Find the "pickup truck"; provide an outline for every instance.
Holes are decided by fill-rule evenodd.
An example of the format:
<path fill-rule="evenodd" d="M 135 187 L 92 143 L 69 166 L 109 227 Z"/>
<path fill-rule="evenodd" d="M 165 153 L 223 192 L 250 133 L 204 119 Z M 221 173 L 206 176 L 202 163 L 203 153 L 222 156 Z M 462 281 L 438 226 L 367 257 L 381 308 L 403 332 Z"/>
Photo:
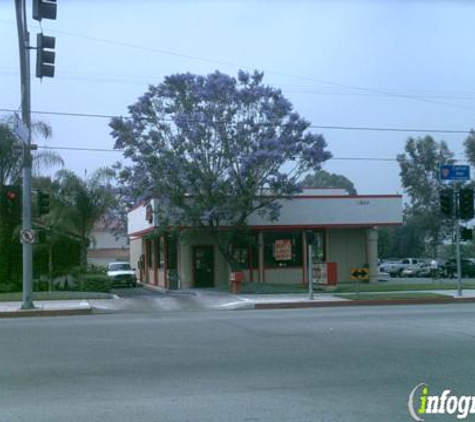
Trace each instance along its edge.
<path fill-rule="evenodd" d="M 403 270 L 409 267 L 413 266 L 417 266 L 424 263 L 423 259 L 411 258 L 406 258 L 396 262 L 392 262 L 384 263 L 380 265 L 380 272 L 389 273 L 390 277 L 401 277 Z"/>

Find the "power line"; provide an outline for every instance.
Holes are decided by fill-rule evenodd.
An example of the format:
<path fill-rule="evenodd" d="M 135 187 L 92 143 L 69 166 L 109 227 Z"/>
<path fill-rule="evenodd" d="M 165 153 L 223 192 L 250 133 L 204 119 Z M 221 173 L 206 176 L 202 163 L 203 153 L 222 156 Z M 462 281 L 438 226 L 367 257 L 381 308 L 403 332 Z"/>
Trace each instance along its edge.
<path fill-rule="evenodd" d="M 435 133 L 458 134 L 471 134 L 471 129 L 466 130 L 454 129 L 415 128 L 380 127 L 366 126 L 329 125 L 310 125 L 309 128 L 316 129 L 339 130 L 364 131 L 408 132 L 425 133 Z M 69 112 L 49 111 L 32 110 L 32 114 L 64 116 L 71 117 L 96 118 L 105 119 L 119 118 L 130 119 L 130 117 L 104 114 L 80 113 Z M 14 109 L 0 108 L 0 112 L 15 112 L 19 110 Z M 162 122 L 173 122 L 173 119 L 161 119 Z M 199 121 L 189 120 L 190 123 L 199 123 Z M 221 122 L 213 122 L 217 124 Z"/>
<path fill-rule="evenodd" d="M 42 145 L 37 146 L 39 149 L 56 150 L 80 151 L 89 152 L 106 152 L 121 153 L 125 150 L 121 149 L 93 148 L 79 147 L 50 146 Z M 345 161 L 362 161 L 385 162 L 397 162 L 397 158 L 377 157 L 332 157 L 328 160 Z M 456 159 L 456 161 L 464 161 L 464 159 Z"/>
<path fill-rule="evenodd" d="M 58 78 L 62 80 L 82 80 L 96 82 L 100 83 L 109 82 L 115 83 L 116 82 L 141 85 L 150 83 L 150 80 L 154 80 L 158 76 L 144 75 L 131 75 L 107 74 L 84 72 L 74 72 L 62 71 Z M 315 85 L 306 85 L 278 84 L 278 88 L 284 88 L 285 93 L 296 94 L 305 94 L 323 96 L 346 96 L 384 98 L 389 96 L 382 93 L 358 92 L 354 92 L 346 90 L 315 90 Z M 471 101 L 475 101 L 475 94 L 472 93 L 456 94 L 446 91 L 428 92 L 424 94 L 408 93 L 398 93 L 391 90 L 391 95 L 409 96 L 415 99 L 432 100 L 437 99 Z M 18 73 L 16 69 L 4 68 L 0 68 L 0 74 L 17 77 Z M 461 107 L 466 107 L 456 104 L 451 104 L 452 106 Z"/>
<path fill-rule="evenodd" d="M 42 149 L 51 150 L 66 150 L 77 151 L 98 152 L 110 152 L 121 153 L 125 150 L 120 149 L 116 149 L 96 148 L 74 147 L 54 146 L 38 145 L 38 148 Z"/>
<path fill-rule="evenodd" d="M 266 69 L 261 69 L 266 73 L 324 84 L 337 87 L 360 91 L 377 94 L 385 96 L 433 104 L 442 105 L 449 107 L 475 111 L 475 108 L 457 104 L 448 103 L 431 99 L 423 98 L 406 94 L 400 94 L 381 89 L 351 85 L 324 79 L 299 75 L 292 74 L 276 70 Z M 70 32 L 50 29 L 51 32 L 84 39 L 97 42 L 145 51 L 162 54 L 198 61 L 215 64 L 242 69 L 251 70 L 255 70 L 256 66 L 241 65 L 236 63 L 228 62 L 175 52 L 167 50 L 114 40 L 91 36 Z M 4 22 L 10 21 L 0 20 Z"/>
<path fill-rule="evenodd" d="M 292 74 L 276 70 L 266 69 L 262 69 L 265 73 L 297 79 L 321 83 L 328 85 L 360 91 L 378 94 L 385 96 L 441 105 L 475 111 L 474 108 L 461 105 L 448 103 L 440 101 L 422 98 L 405 94 L 400 94 L 380 89 L 351 85 L 324 79 L 305 76 Z M 93 41 L 151 52 L 163 54 L 198 61 L 254 71 L 257 66 L 242 65 L 236 63 L 228 62 L 175 52 L 154 47 L 149 47 L 136 44 L 90 36 L 65 31 L 51 30 L 53 32 L 70 36 L 87 39 Z"/>

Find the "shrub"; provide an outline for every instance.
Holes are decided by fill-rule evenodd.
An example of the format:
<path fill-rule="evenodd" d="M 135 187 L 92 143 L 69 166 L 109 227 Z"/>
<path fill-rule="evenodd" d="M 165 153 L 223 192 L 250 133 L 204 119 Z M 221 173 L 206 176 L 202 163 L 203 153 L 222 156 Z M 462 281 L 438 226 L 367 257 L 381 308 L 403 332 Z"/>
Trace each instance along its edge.
<path fill-rule="evenodd" d="M 88 273 L 90 274 L 85 274 L 81 276 L 81 280 L 79 284 L 81 290 L 91 292 L 110 292 L 112 286 L 109 278 L 105 274 L 101 273 Z"/>

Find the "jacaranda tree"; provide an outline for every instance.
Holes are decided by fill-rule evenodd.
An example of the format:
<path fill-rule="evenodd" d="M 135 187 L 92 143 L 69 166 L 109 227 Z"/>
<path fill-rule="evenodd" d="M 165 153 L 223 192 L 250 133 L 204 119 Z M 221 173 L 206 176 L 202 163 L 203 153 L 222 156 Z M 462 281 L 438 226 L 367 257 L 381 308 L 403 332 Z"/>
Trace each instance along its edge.
<path fill-rule="evenodd" d="M 279 217 L 278 199 L 299 192 L 298 180 L 305 172 L 320 169 L 321 163 L 331 157 L 323 137 L 308 130 L 311 124 L 293 110 L 292 104 L 285 98 L 280 90 L 263 84 L 263 73 L 239 71 L 237 79 L 217 71 L 204 77 L 188 73 L 168 76 L 163 83 L 152 87 L 133 105 L 129 107 L 129 117 L 113 118 L 110 124 L 116 148 L 122 149 L 130 164 L 119 166 L 119 179 L 130 203 L 142 198 L 156 197 L 160 200 L 159 221 L 164 226 L 187 226 L 205 228 L 213 235 L 226 259 L 232 265 L 232 258 L 227 247 L 231 235 L 244 227 L 250 214 L 258 212 L 273 220 Z M 231 230 L 221 230 L 224 225 Z"/>

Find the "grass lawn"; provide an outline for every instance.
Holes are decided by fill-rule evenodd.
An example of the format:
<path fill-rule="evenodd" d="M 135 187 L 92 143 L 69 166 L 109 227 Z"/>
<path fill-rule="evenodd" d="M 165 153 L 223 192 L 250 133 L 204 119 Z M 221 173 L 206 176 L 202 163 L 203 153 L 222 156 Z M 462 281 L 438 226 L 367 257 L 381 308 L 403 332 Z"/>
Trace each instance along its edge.
<path fill-rule="evenodd" d="M 59 291 L 55 292 L 33 292 L 33 300 L 77 300 L 100 299 L 111 299 L 112 295 L 107 293 L 87 292 L 76 292 Z M 22 292 L 16 292 L 14 293 L 0 293 L 0 301 L 22 301 Z"/>
<path fill-rule="evenodd" d="M 242 283 L 241 294 L 268 294 L 303 293 L 308 292 L 308 286 L 301 284 L 273 284 L 269 283 L 249 282 Z"/>
<path fill-rule="evenodd" d="M 410 291 L 433 290 L 457 290 L 457 284 L 453 282 L 445 282 L 434 283 L 430 282 L 426 283 L 410 284 L 400 283 L 402 284 L 390 283 L 380 283 L 376 284 L 364 284 L 360 283 L 359 288 L 359 292 L 391 292 Z M 357 288 L 355 283 L 339 284 L 336 293 L 355 293 Z M 462 285 L 464 289 L 475 289 L 475 283 L 471 282 L 464 282 Z"/>
<path fill-rule="evenodd" d="M 453 281 L 437 282 L 428 281 L 427 283 L 405 283 L 401 280 L 401 284 L 397 283 L 380 282 L 376 284 L 359 283 L 359 291 L 364 293 L 379 292 L 423 291 L 428 290 L 457 290 L 457 283 Z M 308 286 L 301 284 L 277 284 L 253 282 L 244 282 L 242 285 L 241 293 L 246 294 L 265 294 L 308 293 Z M 336 290 L 328 293 L 356 293 L 357 289 L 356 283 L 346 283 L 338 284 Z M 463 289 L 475 289 L 475 282 L 472 280 L 463 282 Z M 325 293 L 325 290 L 314 290 L 319 293 Z"/>
<path fill-rule="evenodd" d="M 443 298 L 447 298 L 452 297 L 446 295 L 427 292 L 395 292 L 391 293 L 360 293 L 359 298 L 357 294 L 338 294 L 337 296 L 341 298 L 355 300 L 390 300 L 413 299 L 428 299 Z"/>

